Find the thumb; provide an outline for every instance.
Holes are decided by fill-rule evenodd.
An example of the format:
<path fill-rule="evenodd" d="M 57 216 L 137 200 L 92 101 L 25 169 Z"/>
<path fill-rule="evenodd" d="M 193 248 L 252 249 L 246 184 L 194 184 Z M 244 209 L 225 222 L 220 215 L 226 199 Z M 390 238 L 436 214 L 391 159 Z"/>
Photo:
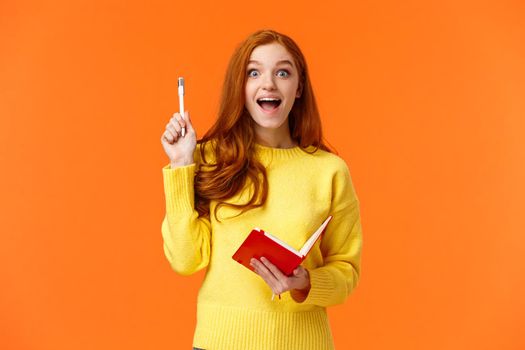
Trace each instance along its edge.
<path fill-rule="evenodd" d="M 300 274 L 300 268 L 296 268 L 293 272 L 293 273 L 295 276 L 299 276 Z"/>
<path fill-rule="evenodd" d="M 191 123 L 190 113 L 187 109 L 184 113 L 184 119 L 190 122 Z"/>
<path fill-rule="evenodd" d="M 185 111 L 184 114 L 184 119 L 186 123 L 189 128 L 193 129 L 193 127 L 189 111 Z"/>

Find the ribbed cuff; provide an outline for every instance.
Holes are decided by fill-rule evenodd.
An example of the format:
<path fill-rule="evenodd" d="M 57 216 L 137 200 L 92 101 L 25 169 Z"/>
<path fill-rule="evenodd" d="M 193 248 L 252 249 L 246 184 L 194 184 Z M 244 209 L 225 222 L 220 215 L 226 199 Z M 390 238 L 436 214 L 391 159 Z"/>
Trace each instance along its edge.
<path fill-rule="evenodd" d="M 322 305 L 329 305 L 333 295 L 335 286 L 334 280 L 332 275 L 324 267 L 309 270 L 310 282 L 311 287 L 306 299 L 302 302 L 305 304 Z"/>
<path fill-rule="evenodd" d="M 163 173 L 165 197 L 166 201 L 166 211 L 168 215 L 180 212 L 194 211 L 194 177 L 196 164 L 194 163 L 189 165 L 178 167 L 173 170 L 169 164 L 162 168 Z"/>

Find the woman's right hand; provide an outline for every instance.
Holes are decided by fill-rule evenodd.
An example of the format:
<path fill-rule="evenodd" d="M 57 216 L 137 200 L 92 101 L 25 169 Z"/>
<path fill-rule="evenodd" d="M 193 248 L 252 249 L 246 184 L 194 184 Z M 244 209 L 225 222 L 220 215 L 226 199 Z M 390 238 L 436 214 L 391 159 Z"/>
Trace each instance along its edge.
<path fill-rule="evenodd" d="M 161 138 L 161 142 L 166 153 L 170 161 L 172 167 L 189 165 L 195 162 L 193 156 L 196 146 L 196 134 L 191 123 L 189 113 L 187 110 L 182 120 L 180 113 L 174 113 L 172 117 L 166 126 L 166 129 Z M 182 128 L 185 127 L 185 135 L 182 137 Z"/>

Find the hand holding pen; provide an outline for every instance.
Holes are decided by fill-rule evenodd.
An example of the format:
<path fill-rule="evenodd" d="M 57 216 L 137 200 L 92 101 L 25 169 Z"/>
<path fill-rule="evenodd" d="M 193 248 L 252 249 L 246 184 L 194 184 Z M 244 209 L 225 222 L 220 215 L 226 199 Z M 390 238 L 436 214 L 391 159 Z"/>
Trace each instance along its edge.
<path fill-rule="evenodd" d="M 183 99 L 184 93 L 184 79 L 180 77 L 178 81 L 179 103 L 179 112 L 174 113 L 172 117 L 166 126 L 166 129 L 161 138 L 161 142 L 170 162 L 172 168 L 188 165 L 193 163 L 193 156 L 196 145 L 196 133 L 192 125 L 189 113 L 188 111 L 184 111 L 184 103 Z"/>

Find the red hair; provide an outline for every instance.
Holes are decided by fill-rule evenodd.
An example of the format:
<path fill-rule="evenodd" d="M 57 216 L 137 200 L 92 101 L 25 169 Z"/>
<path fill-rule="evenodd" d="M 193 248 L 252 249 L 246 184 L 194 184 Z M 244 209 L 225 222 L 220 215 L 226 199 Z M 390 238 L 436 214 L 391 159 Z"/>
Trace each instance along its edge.
<path fill-rule="evenodd" d="M 255 47 L 276 42 L 284 46 L 294 59 L 299 75 L 299 88 L 302 94 L 295 101 L 288 117 L 291 138 L 303 150 L 309 146 L 315 146 L 315 151 L 319 148 L 332 153 L 322 140 L 321 120 L 308 74 L 306 61 L 299 47 L 290 37 L 272 30 L 260 30 L 248 36 L 236 49 L 229 62 L 223 86 L 218 117 L 214 124 L 198 143 L 202 146 L 200 150 L 201 166 L 195 177 L 195 206 L 200 215 L 208 217 L 210 199 L 219 201 L 214 213 L 216 219 L 217 210 L 222 204 L 242 210 L 239 215 L 250 209 L 261 206 L 265 203 L 268 192 L 268 186 L 266 170 L 262 164 L 254 158 L 254 145 L 255 141 L 254 122 L 245 106 L 245 86 L 247 78 L 247 67 L 250 56 Z M 254 187 L 253 195 L 246 204 L 232 204 L 225 201 L 243 189 L 249 181 Z M 205 157 L 205 146 L 209 141 L 212 148 L 214 163 L 207 163 Z"/>

